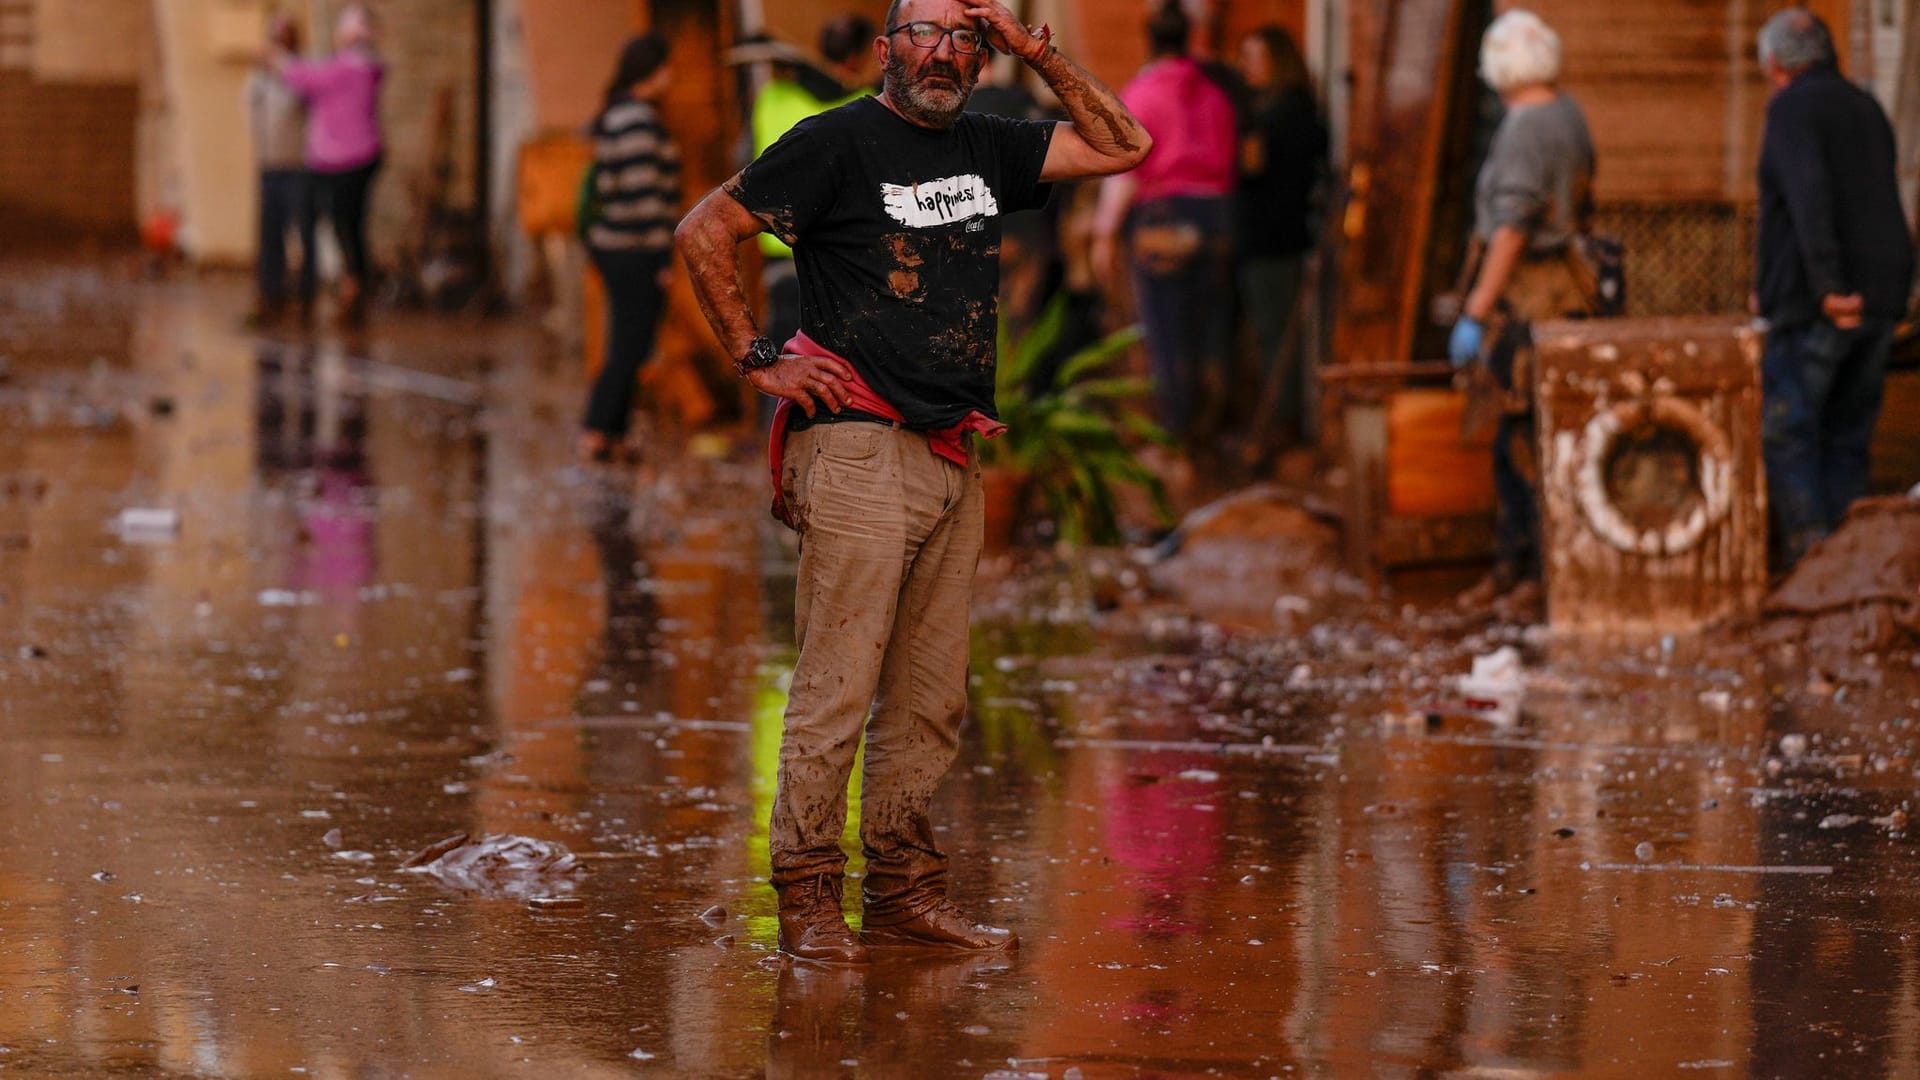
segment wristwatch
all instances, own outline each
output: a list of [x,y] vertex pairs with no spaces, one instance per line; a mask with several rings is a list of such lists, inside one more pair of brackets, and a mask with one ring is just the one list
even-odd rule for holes
[[771,367],[782,358],[782,350],[767,336],[758,336],[751,341],[745,354],[734,362],[734,370],[737,377],[745,378],[749,373]]

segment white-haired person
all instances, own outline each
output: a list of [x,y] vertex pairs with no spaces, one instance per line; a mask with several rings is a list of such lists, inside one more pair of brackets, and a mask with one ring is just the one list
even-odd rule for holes
[[1541,550],[1531,385],[1531,324],[1535,320],[1592,314],[1597,306],[1597,284],[1577,243],[1588,227],[1596,155],[1580,105],[1557,86],[1562,54],[1560,38],[1531,12],[1514,9],[1494,20],[1484,35],[1480,53],[1480,75],[1500,96],[1506,108],[1475,184],[1473,241],[1463,276],[1464,300],[1448,348],[1455,367],[1484,364],[1499,404],[1493,452],[1499,518],[1496,568],[1461,599],[1468,606],[1481,606],[1504,596],[1511,610],[1526,612],[1538,606]]

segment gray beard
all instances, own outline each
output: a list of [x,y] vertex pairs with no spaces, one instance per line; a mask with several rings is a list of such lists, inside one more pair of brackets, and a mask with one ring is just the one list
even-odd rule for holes
[[912,80],[897,57],[890,58],[885,67],[885,89],[896,108],[910,120],[943,130],[952,128],[963,112],[966,104],[977,83],[977,76],[971,80],[962,73],[956,78],[957,92],[932,90]]

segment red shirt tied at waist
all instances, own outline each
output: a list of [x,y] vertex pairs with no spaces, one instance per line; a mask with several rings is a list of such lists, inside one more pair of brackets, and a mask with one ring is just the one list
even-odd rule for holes
[[[987,438],[995,438],[1007,429],[1004,424],[975,410],[958,423],[949,427],[924,432],[931,452],[964,468],[968,463],[967,434],[976,432]],[[772,512],[775,519],[791,528],[796,528],[783,492],[782,477],[786,442],[796,403],[789,399],[781,399],[772,421],[768,451],[773,491]],[[856,375],[845,383],[852,394],[847,408],[904,424],[904,416],[892,405],[877,394],[854,370]],[[812,339],[803,330],[787,342],[783,350],[785,354],[845,360]]]

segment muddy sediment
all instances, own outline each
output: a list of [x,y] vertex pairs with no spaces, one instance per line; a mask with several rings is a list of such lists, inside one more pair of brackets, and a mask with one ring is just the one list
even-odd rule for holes
[[[377,317],[365,339],[241,332],[244,285],[218,278],[140,286],[76,272],[0,276],[0,294],[33,300],[0,322],[0,412],[0,812],[0,1070],[32,1075],[297,1073],[1066,1076],[1436,1073],[1906,1075],[1920,1013],[1910,939],[1920,921],[1910,824],[1920,679],[1898,647],[1846,671],[1812,663],[1804,647],[1726,636],[1571,643],[1410,596],[1367,599],[1276,567],[1270,594],[1197,558],[1188,581],[1270,615],[1283,595],[1314,606],[1264,623],[1208,615],[1154,576],[1217,539],[1196,528],[1184,556],[1104,552],[1092,577],[1033,558],[981,588],[967,729],[933,816],[961,908],[1021,934],[1018,956],[899,959],[854,972],[792,964],[776,956],[766,832],[791,653],[793,539],[765,516],[764,471],[750,451],[715,459],[653,441],[640,468],[578,470],[569,460],[579,374],[526,327]],[[399,867],[409,852],[458,833],[561,844],[589,867],[541,896],[450,888]],[[1519,717],[1510,728],[1421,708],[1502,646],[1521,657]],[[167,528],[114,529],[129,508],[172,511]],[[1288,535],[1303,550],[1328,550],[1310,514]]]

